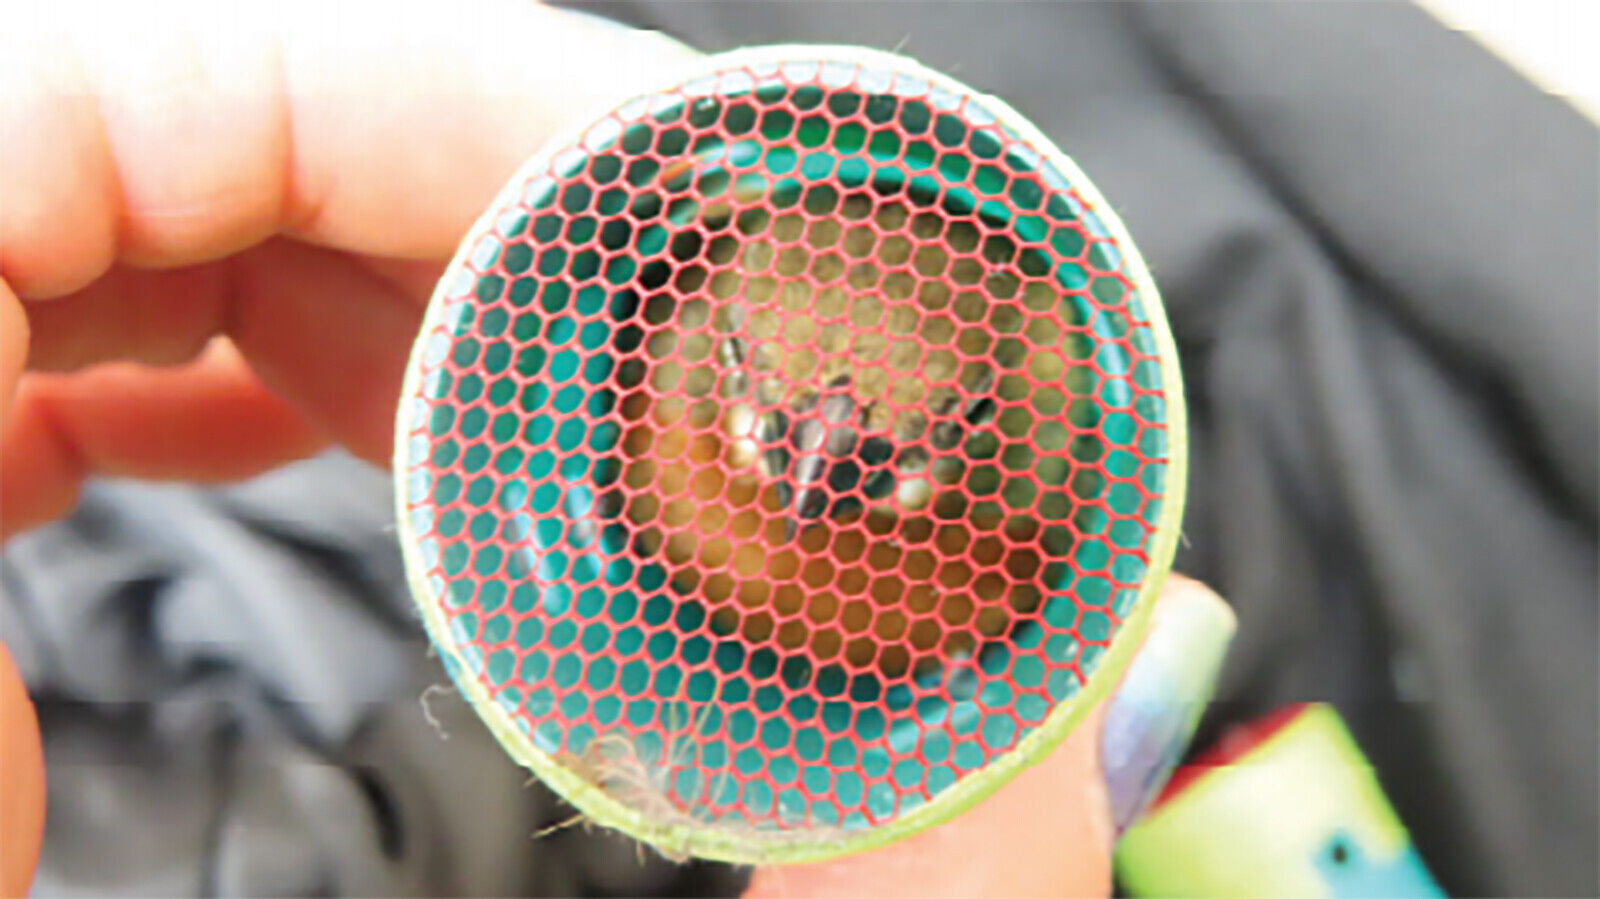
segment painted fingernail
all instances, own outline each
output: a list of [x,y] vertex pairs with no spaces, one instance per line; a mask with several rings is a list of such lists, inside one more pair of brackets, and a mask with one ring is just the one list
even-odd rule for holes
[[1172,586],[1154,611],[1150,631],[1108,707],[1102,735],[1101,762],[1117,834],[1121,834],[1160,791],[1181,758],[1214,691],[1218,674],[1237,626],[1232,610],[1216,595],[1198,583],[1186,582]]

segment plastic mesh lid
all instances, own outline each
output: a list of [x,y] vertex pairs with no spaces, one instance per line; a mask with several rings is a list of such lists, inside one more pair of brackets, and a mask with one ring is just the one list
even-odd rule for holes
[[396,433],[400,528],[416,601],[452,676],[507,749],[591,817],[675,853],[767,862],[826,857],[873,846],[949,817],[1058,742],[1117,677],[1171,556],[1182,497],[1182,404],[1171,343],[1152,282],[1123,230],[1082,174],[1010,107],[900,58],[851,48],[779,47],[711,57],[675,85],[626,103],[554,142],[524,167],[465,243],[437,291],[409,370]]

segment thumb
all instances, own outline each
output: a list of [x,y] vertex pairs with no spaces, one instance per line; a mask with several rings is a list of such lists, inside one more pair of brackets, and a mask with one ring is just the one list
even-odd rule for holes
[[39,853],[44,813],[45,780],[38,728],[33,708],[19,675],[4,647],[0,645],[0,896],[23,896],[28,889]]
[[[0,643],[0,896],[22,896],[30,885],[40,846],[44,808],[44,771],[38,729],[33,707],[18,673],[4,647]],[[18,301],[4,281],[0,279],[0,423],[9,410],[26,357],[27,325]]]

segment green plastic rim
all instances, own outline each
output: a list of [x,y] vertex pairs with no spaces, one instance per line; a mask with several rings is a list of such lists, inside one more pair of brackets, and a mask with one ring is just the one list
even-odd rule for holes
[[[434,476],[436,406],[453,400],[437,375],[441,359],[453,351],[438,335],[461,335],[475,294],[482,295],[485,246],[506,238],[507,215],[541,188],[548,200],[561,185],[550,173],[572,170],[571,159],[602,147],[594,124],[615,116],[608,109],[553,139],[518,171],[468,235],[435,292],[407,372],[397,419],[395,460],[398,531],[412,593],[428,632],[452,679],[511,757],[530,769],[594,823],[624,832],[673,857],[693,856],[742,863],[781,863],[823,860],[877,848],[950,819],[999,788],[1022,768],[1041,759],[1077,727],[1116,684],[1140,642],[1175,553],[1185,494],[1187,451],[1183,394],[1175,348],[1154,281],[1121,221],[1083,173],[1050,140],[1007,105],[900,56],[852,47],[791,45],[746,49],[704,58],[661,82],[666,90],[701,89],[730,72],[753,73],[757,79],[796,66],[822,71],[841,66],[963,98],[963,110],[977,110],[1031,152],[1039,167],[1063,177],[1116,254],[1116,268],[1138,303],[1137,324],[1157,362],[1163,438],[1158,506],[1142,550],[1142,580],[1128,589],[1126,607],[1080,680],[1013,744],[906,809],[867,823],[841,816],[835,827],[732,827],[721,821],[660,812],[602,786],[571,757],[553,749],[547,733],[528,726],[523,692],[508,693],[493,653],[485,653],[487,624],[473,614],[464,626],[457,593],[441,571],[441,554],[450,551],[435,519],[443,477]],[[616,108],[649,107],[660,93],[644,95]],[[590,446],[602,456],[615,444]],[[612,129],[609,140],[620,140],[624,132]]]

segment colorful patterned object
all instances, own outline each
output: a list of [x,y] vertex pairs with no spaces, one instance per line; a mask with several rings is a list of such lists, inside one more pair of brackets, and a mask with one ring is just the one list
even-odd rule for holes
[[1179,770],[1153,808],[1121,838],[1116,859],[1118,879],[1131,895],[1210,897],[1435,897],[1444,895],[1422,863],[1365,759],[1335,710],[1322,704],[1291,707],[1268,719],[1228,735],[1214,752]]
[[722,55],[554,141],[521,171],[467,240],[437,291],[411,363],[397,427],[400,532],[419,609],[452,676],[506,748],[588,816],[676,854],[761,862],[812,859],[868,849],[950,817],[1058,743],[1113,684],[1136,644],[1173,552],[1184,484],[1183,406],[1171,340],[1152,281],[1121,225],[1082,174],[1014,110],[902,58],[849,48],[784,47]]

